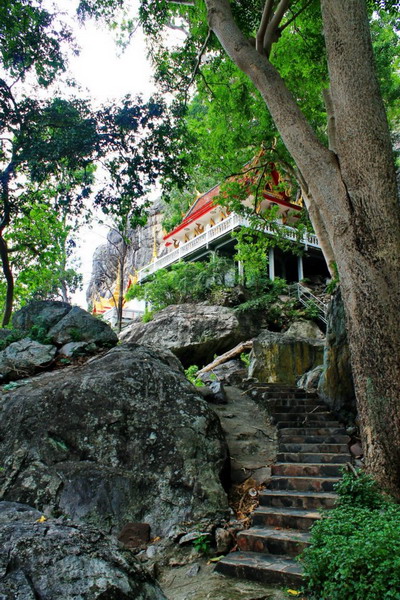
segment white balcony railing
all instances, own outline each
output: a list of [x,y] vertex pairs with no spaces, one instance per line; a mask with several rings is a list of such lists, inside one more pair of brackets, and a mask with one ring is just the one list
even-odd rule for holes
[[[162,268],[164,268],[180,260],[186,256],[201,248],[207,248],[209,243],[222,237],[238,228],[243,226],[250,227],[250,222],[244,217],[233,213],[223,221],[213,227],[208,229],[203,233],[183,244],[176,249],[171,251],[138,271],[138,281],[140,282],[150,275]],[[298,233],[294,228],[281,225],[280,230],[286,238],[299,242],[306,247],[309,246],[319,248],[318,240],[315,235],[307,233],[299,240]],[[269,235],[276,235],[276,230],[268,224],[261,228]]]

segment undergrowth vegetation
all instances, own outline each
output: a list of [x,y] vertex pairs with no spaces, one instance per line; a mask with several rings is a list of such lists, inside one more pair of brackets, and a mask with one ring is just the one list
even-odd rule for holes
[[147,283],[134,285],[128,291],[126,296],[128,300],[135,298],[144,299],[150,303],[154,312],[173,304],[190,303],[203,301],[226,288],[226,282],[229,276],[233,277],[234,266],[233,261],[213,253],[207,262],[179,262],[171,266],[169,270],[163,269],[157,271]]
[[318,308],[311,303],[307,306],[300,306],[296,295],[284,279],[276,278],[270,281],[264,267],[257,272],[253,264],[250,278],[244,283],[238,281],[234,261],[213,252],[205,262],[178,262],[167,269],[159,269],[145,284],[136,284],[129,289],[126,296],[127,301],[133,299],[146,300],[151,307],[151,311],[145,311],[144,322],[151,320],[154,313],[172,304],[207,302],[211,304],[235,307],[238,312],[252,312],[262,314],[264,325],[275,331],[285,330],[295,319],[317,319],[319,313]]
[[303,553],[301,557],[305,570],[306,592],[308,600],[398,600],[400,596],[400,506],[392,501],[379,490],[375,480],[363,473],[353,474],[346,473],[341,482],[335,487],[339,495],[337,507],[327,512],[325,517],[312,527],[311,544]]

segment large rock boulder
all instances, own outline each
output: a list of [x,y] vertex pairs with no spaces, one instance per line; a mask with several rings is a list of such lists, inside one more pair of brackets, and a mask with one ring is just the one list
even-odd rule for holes
[[293,322],[284,334],[288,337],[299,339],[317,339],[322,340],[325,338],[324,334],[319,327],[315,322],[309,320],[305,320],[301,319]]
[[248,340],[259,332],[259,325],[246,315],[239,314],[232,309],[225,307],[201,304],[182,304],[180,305],[172,305],[156,313],[152,321],[147,323],[137,322],[126,328],[121,335],[121,339],[169,349],[180,359],[185,366],[189,366],[193,364],[202,365],[211,361],[216,353],[220,354],[232,348],[241,341]]
[[43,328],[45,332],[46,332],[66,315],[71,310],[72,306],[66,302],[56,301],[33,301],[14,313],[12,320],[13,327],[18,330],[28,331],[34,326]]
[[98,346],[107,346],[111,347],[117,343],[118,339],[117,335],[112,330],[107,323],[94,317],[84,310],[76,306],[71,308],[70,311],[49,330],[47,334],[53,343],[57,345],[62,345],[71,342],[79,342],[94,343]]
[[7,346],[4,350],[0,352],[0,382],[9,378],[18,379],[28,376],[36,372],[38,368],[43,367],[51,363],[57,351],[56,346],[42,344],[28,338],[24,338]]
[[169,533],[179,522],[219,518],[228,507],[219,476],[225,466],[226,448],[219,420],[182,374],[179,362],[170,352],[154,350],[126,343],[78,367],[70,367],[35,377],[28,386],[1,393],[0,419],[0,492],[3,499],[27,503],[49,514],[66,514],[74,520],[81,520],[117,532],[128,522],[148,522],[151,526],[153,535]]
[[83,355],[90,355],[113,346],[118,342],[118,338],[108,324],[94,317],[87,312],[78,307],[73,307],[65,302],[51,301],[36,301],[27,305],[13,315],[13,330],[0,330],[0,381],[20,379],[51,365],[56,354],[61,358]]
[[34,335],[46,338],[58,347],[70,342],[79,342],[83,341],[89,344],[95,343],[98,347],[115,345],[118,340],[117,336],[111,329],[108,324],[94,317],[86,311],[78,307],[73,307],[65,302],[51,301],[35,301],[27,305],[15,313],[13,317],[13,325],[14,329],[28,332],[34,328]]
[[0,599],[5,600],[35,600],[39,599],[64,600],[127,600],[132,597],[138,600],[166,600],[166,597],[152,578],[138,563],[130,551],[122,549],[118,543],[97,529],[83,524],[74,524],[64,519],[52,520],[44,520],[41,513],[23,504],[0,502]]
[[331,300],[328,309],[328,317],[326,341],[326,345],[324,353],[323,372],[318,385],[318,392],[322,399],[335,411],[355,412],[355,396],[351,365],[350,352],[348,347],[344,308],[339,289]]
[[324,342],[319,339],[292,338],[285,334],[263,331],[253,342],[249,372],[249,377],[255,377],[263,382],[274,383],[282,383],[294,385],[299,377],[323,362],[323,354]]

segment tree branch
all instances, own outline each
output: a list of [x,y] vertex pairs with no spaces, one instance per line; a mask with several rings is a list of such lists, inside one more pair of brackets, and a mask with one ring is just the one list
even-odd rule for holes
[[169,5],[170,4],[173,4],[185,6],[195,6],[195,2],[190,0],[168,0]]
[[274,0],[266,0],[264,7],[262,16],[259,28],[256,37],[256,49],[261,55],[263,52],[263,48],[264,38],[268,24],[270,20],[273,8]]
[[279,25],[283,18],[286,12],[290,5],[291,0],[281,0],[277,8],[275,13],[268,24],[264,35],[263,44],[263,49],[265,56],[269,57],[272,47],[273,43],[277,41],[280,36],[280,32]]
[[206,48],[211,35],[211,29],[208,29],[207,35],[198,55],[195,67],[193,71],[191,79],[187,87],[190,88],[194,81],[196,75],[198,71],[201,61],[202,56]]
[[314,0],[309,0],[304,6],[295,13],[293,14],[291,18],[282,25],[279,29],[280,34],[281,34],[283,30],[287,27],[303,12],[304,12],[313,1]]

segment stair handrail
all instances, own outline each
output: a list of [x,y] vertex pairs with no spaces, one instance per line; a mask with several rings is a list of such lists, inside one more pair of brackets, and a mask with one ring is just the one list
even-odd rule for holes
[[308,302],[313,302],[317,308],[319,313],[319,318],[327,325],[327,314],[328,304],[323,302],[323,301],[312,293],[309,289],[298,283],[297,286],[297,293],[299,301],[305,306],[307,306]]

